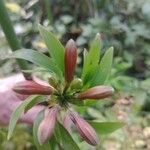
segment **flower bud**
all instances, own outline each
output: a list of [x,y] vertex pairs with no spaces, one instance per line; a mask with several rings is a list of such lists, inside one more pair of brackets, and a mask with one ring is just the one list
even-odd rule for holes
[[49,108],[51,109],[46,109],[45,112],[44,117],[42,121],[39,126],[38,131],[38,140],[41,145],[45,143],[52,135],[54,130],[54,128],[56,121],[57,115],[59,108],[55,106],[56,107]]
[[49,95],[53,93],[54,92],[54,88],[52,87],[39,84],[33,81],[23,81],[18,83],[13,87],[13,91],[15,91],[17,93],[25,95],[40,94],[45,95]]
[[108,86],[96,86],[94,87],[93,87],[83,92],[76,94],[75,97],[79,99],[100,99],[108,97],[112,95],[114,91],[114,89],[112,87]]
[[77,59],[77,50],[74,40],[70,39],[67,43],[65,49],[65,80],[70,83],[72,81],[74,72],[75,70]]
[[51,76],[48,80],[49,84],[53,86],[55,88],[57,88],[58,82],[55,76]]
[[72,89],[78,90],[81,89],[81,88],[83,84],[82,80],[80,78],[76,78],[71,82],[70,87]]
[[70,134],[71,132],[71,128],[72,120],[70,118],[70,114],[66,114],[63,120],[63,125]]
[[99,139],[95,131],[87,121],[86,121],[82,118],[75,112],[70,112],[70,117],[73,122],[74,123],[76,127],[78,132],[79,132],[80,135],[83,139],[84,140],[88,143],[94,146],[98,145]]

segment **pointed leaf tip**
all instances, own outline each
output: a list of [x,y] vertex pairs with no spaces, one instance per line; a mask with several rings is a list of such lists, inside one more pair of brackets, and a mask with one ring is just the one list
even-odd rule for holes
[[104,84],[104,83],[108,78],[111,72],[111,70],[113,59],[113,54],[114,48],[112,47],[110,47],[105,53],[102,58],[96,72],[93,77],[91,84],[90,82],[91,86],[90,84],[91,87],[94,86],[102,84]]
[[60,41],[59,41],[53,33],[48,31],[44,26],[40,25],[39,24],[39,29],[40,33],[43,38],[46,45],[49,51],[50,55],[55,63],[56,63],[59,68],[59,70],[60,68],[63,74],[64,71],[64,48]]
[[95,38],[98,40],[101,40],[101,34],[99,33],[97,33]]

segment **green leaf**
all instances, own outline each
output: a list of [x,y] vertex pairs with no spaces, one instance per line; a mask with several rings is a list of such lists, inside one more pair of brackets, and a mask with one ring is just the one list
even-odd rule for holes
[[120,122],[100,122],[88,121],[93,128],[95,129],[98,134],[109,134],[115,131],[116,130],[117,130],[123,127],[124,125],[124,123]]
[[29,97],[19,105],[13,112],[10,119],[8,133],[7,139],[9,140],[12,136],[14,130],[17,123],[17,122],[24,111],[26,106],[33,100],[39,96],[35,95]]
[[3,148],[1,147],[3,142],[6,141],[6,134],[0,127],[0,146],[1,150]]
[[55,62],[61,70],[63,73],[64,71],[64,48],[63,46],[57,38],[50,32],[44,27],[40,25],[39,24],[39,29],[40,33],[42,36],[44,40],[46,45],[47,45],[50,55]]
[[62,149],[67,150],[80,150],[80,149],[71,136],[65,128],[58,122],[57,122],[55,130],[55,133],[56,139],[59,144],[62,148]]
[[47,70],[50,70],[48,71],[53,72],[57,74],[58,76],[62,75],[61,71],[57,66],[52,60],[52,59],[42,53],[39,52],[31,49],[22,49],[18,50],[7,56],[6,58],[15,58],[24,59],[31,62],[44,68]]
[[96,73],[95,74],[91,82],[91,86],[95,86],[98,85],[103,84],[108,77],[111,71],[111,69],[113,58],[113,47],[110,47],[105,53],[103,57],[102,58]]
[[38,72],[39,74],[39,72],[44,73],[50,73],[47,69],[40,67],[36,67],[35,69],[29,70],[20,70],[24,73],[34,73]]
[[35,98],[26,105],[24,112],[26,112],[30,109],[35,105],[37,104],[45,101],[45,97],[43,96],[39,96]]
[[83,81],[84,86],[85,85],[93,75],[93,74],[95,71],[98,65],[100,57],[101,43],[102,42],[98,39],[96,39],[91,43],[90,47],[89,54],[88,52],[85,56],[84,54],[84,62],[83,66],[82,75],[81,77]]
[[33,125],[33,136],[34,142],[38,150],[50,150],[50,146],[49,142],[44,143],[46,144],[40,145],[38,141],[38,136],[37,135],[39,126],[44,117],[44,110],[43,110],[40,112],[39,113],[36,118]]
[[84,101],[79,100],[75,99],[71,99],[67,102],[73,103],[72,104],[80,106],[84,106]]

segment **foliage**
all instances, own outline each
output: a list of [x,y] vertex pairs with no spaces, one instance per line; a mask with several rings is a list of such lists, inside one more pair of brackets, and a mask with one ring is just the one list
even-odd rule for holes
[[[78,74],[81,74],[80,69],[82,65],[82,52],[84,46],[88,49],[91,46],[86,43],[90,43],[97,32],[101,33],[103,45],[100,54],[102,57],[106,47],[113,45],[115,50],[114,53],[114,60],[113,67],[111,71],[111,75],[108,79],[106,83],[111,83],[116,90],[114,98],[127,97],[133,97],[134,101],[132,109],[133,111],[128,114],[129,122],[139,124],[138,120],[142,118],[136,114],[145,113],[145,111],[149,110],[149,82],[150,75],[149,68],[150,64],[149,59],[150,55],[149,48],[150,48],[149,41],[149,17],[149,1],[139,0],[124,0],[120,2],[119,0],[112,1],[108,0],[103,0],[89,1],[90,5],[86,2],[78,1],[80,5],[76,5],[76,1],[69,2],[71,1],[51,1],[53,21],[51,25],[45,17],[43,20],[44,13],[44,9],[40,7],[39,3],[35,3],[31,8],[27,7],[29,4],[19,0],[14,2],[17,8],[16,12],[11,6],[13,5],[7,5],[10,11],[10,14],[14,22],[17,33],[25,47],[31,49],[38,49],[38,51],[43,52],[47,54],[47,50],[41,38],[38,37],[37,17],[41,15],[40,22],[48,27],[48,29],[54,32],[63,44],[70,38],[76,39],[77,45],[81,47],[78,51],[80,55],[79,62]],[[99,102],[94,105],[89,104],[92,108],[83,107],[78,109],[82,114],[88,118],[97,119],[105,121],[114,121],[113,113],[108,110],[112,108],[113,102]],[[10,60],[1,62],[1,76],[18,71],[14,61]],[[117,144],[123,136],[122,134],[117,136],[120,138],[112,137],[117,139]],[[4,42],[2,49],[8,49]],[[89,74],[84,82],[87,82],[91,75]],[[58,67],[53,67],[57,69],[58,74],[61,74]],[[83,149],[88,149],[86,145],[83,144]],[[80,142],[74,134],[73,138]],[[5,53],[0,52],[2,56],[0,57],[4,57]],[[145,124],[141,121],[140,123],[145,127]],[[86,88],[91,85],[88,84],[84,87]],[[87,51],[85,49],[85,56],[87,55]],[[92,68],[88,71],[92,73]],[[49,74],[50,70],[44,74]],[[50,64],[49,65],[56,64],[54,62]],[[4,39],[2,35],[0,39]],[[6,70],[6,67],[11,68]],[[131,147],[127,148],[131,150]],[[76,10],[75,12],[71,10]]]
[[[91,48],[89,52],[85,55],[85,63],[83,66],[83,71],[82,80],[84,81],[88,81],[83,83],[83,89],[88,82],[89,87],[90,86],[98,85],[104,83],[104,82],[107,78],[110,72],[112,62],[113,54],[113,48],[108,49],[102,58],[100,62],[99,59],[100,53],[98,56],[96,55],[97,58],[94,63],[92,62],[93,54],[98,54],[100,49],[100,37],[96,37],[95,41],[91,44]],[[60,44],[58,40],[49,32],[43,27],[39,24],[39,29],[42,35],[45,36],[44,38],[46,42],[52,42],[53,47],[50,51],[50,54],[51,58],[48,57],[44,55],[33,50],[24,49],[20,50],[17,51],[6,57],[9,58],[15,58],[24,59],[32,62],[39,65],[40,67],[44,67],[50,74],[54,74],[58,77],[56,79],[60,80],[61,82],[59,86],[58,90],[56,94],[59,96],[59,92],[60,88],[63,84],[64,80],[59,78],[63,76],[59,76],[58,72],[55,71],[55,69],[59,69],[59,73],[64,74],[64,70],[60,69],[63,68],[59,66],[60,57],[61,57],[53,48],[58,47],[56,46]],[[11,117],[9,127],[8,134],[8,138],[9,140],[13,133],[13,131],[19,118],[21,114],[31,108],[36,104],[40,102],[44,101],[42,97],[36,95],[28,98],[15,110],[14,111]],[[57,126],[55,130],[54,138],[57,138],[51,143],[59,143],[59,147],[61,147],[69,150],[72,145],[73,145],[74,149],[79,149],[78,145],[75,143],[71,136],[68,132],[61,124],[57,122]],[[49,149],[50,145],[49,142],[44,143],[44,145],[39,144],[39,139],[38,134],[41,122],[44,117],[44,115],[42,115],[43,110],[38,116],[33,126],[33,134],[35,143],[38,149]],[[90,123],[97,131],[97,133],[102,132],[103,134],[111,132],[121,127],[122,127],[123,124],[118,122],[119,123],[111,123],[113,124],[112,128],[108,130],[104,130],[105,126],[107,129],[107,123],[102,123],[104,124],[97,122],[90,122]],[[68,88],[69,82],[65,87],[63,92],[60,96],[58,103],[60,103],[60,106],[64,107],[68,110],[67,102],[66,100],[69,98],[69,94],[67,97],[67,93],[69,93]],[[92,80],[86,79],[87,76],[88,78],[91,74],[92,71],[93,78]],[[67,46],[68,53],[74,45],[70,45],[71,47]],[[70,58],[69,59],[65,59],[65,65],[66,63],[70,63],[72,62],[68,62]],[[99,76],[99,72],[102,78],[100,81],[98,77]],[[49,103],[49,107],[51,107],[51,99]],[[64,99],[60,100],[63,96],[65,97],[65,102]],[[64,53],[63,47],[62,46],[63,49],[59,49]],[[68,71],[65,67],[65,73]],[[54,39],[54,43],[53,40],[47,41],[50,39]],[[74,99],[72,95],[70,99]],[[53,56],[53,53],[58,54]],[[73,44],[72,41],[68,41]],[[21,87],[22,91],[24,87]],[[79,101],[76,98],[75,101]],[[98,68],[98,72],[97,74],[97,70]],[[100,129],[101,127],[102,125],[102,129]],[[31,85],[31,83],[28,84]],[[65,57],[67,56],[66,54]],[[95,79],[96,76],[96,81]],[[99,126],[100,128],[97,127]]]

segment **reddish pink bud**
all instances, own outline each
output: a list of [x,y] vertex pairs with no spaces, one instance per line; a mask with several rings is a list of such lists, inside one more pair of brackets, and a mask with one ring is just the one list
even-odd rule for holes
[[96,86],[94,87],[93,87],[83,92],[76,94],[75,97],[81,99],[100,99],[108,97],[112,95],[114,91],[114,89],[112,87],[108,86]]
[[33,81],[23,81],[18,83],[13,87],[13,91],[15,91],[17,93],[25,95],[40,94],[45,95],[49,95],[53,93],[54,89],[53,87],[42,85],[37,83]]
[[70,118],[70,114],[66,114],[66,115],[63,120],[63,125],[70,134],[71,132],[71,128],[72,120]]
[[49,108],[51,109],[47,109],[46,108],[44,117],[43,119],[39,126],[38,131],[38,140],[41,145],[45,143],[52,135],[54,130],[54,128],[56,121],[57,115],[59,108],[55,106],[56,107]]
[[67,82],[71,82],[73,78],[73,75],[75,70],[77,59],[77,50],[74,40],[70,39],[67,43],[65,49],[65,79]]
[[94,146],[98,145],[99,141],[99,139],[95,131],[87,121],[86,121],[82,118],[75,112],[71,112],[70,115],[71,120],[72,120],[76,127],[81,137],[88,143]]

